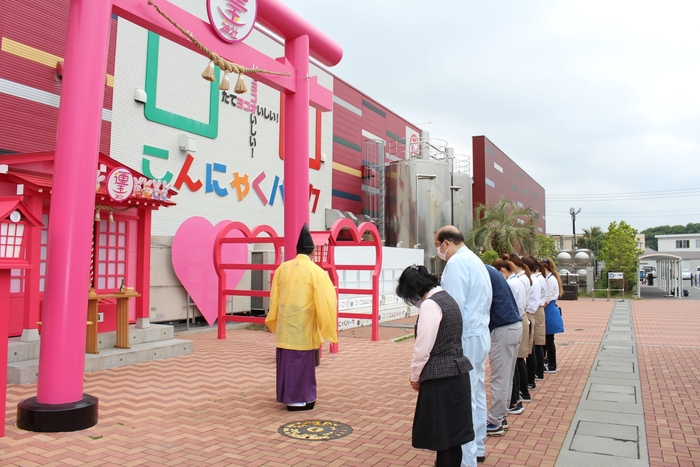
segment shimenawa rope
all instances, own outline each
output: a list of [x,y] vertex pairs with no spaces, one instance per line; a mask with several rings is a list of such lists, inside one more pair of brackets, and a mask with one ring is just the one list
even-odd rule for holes
[[217,65],[220,69],[224,71],[224,77],[221,82],[219,88],[221,90],[226,90],[230,89],[229,74],[234,73],[238,74],[238,79],[233,92],[240,94],[247,92],[247,88],[242,78],[242,74],[259,73],[274,75],[289,76],[289,73],[284,73],[265,70],[254,68],[247,68],[229,61],[217,54],[211,51],[197,40],[190,32],[185,30],[158,7],[152,0],[148,0],[148,4],[154,7],[158,12],[161,15],[184,35],[210,59],[210,62],[201,76],[208,81],[213,82],[215,78],[214,69],[214,65]]

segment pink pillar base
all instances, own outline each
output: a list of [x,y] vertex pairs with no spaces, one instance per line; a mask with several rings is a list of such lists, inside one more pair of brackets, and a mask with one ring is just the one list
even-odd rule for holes
[[79,400],[74,402],[61,404],[44,404],[37,402],[36,397],[30,398],[18,404],[16,425],[20,429],[37,432],[68,432],[84,430],[96,425],[98,421],[98,398],[86,394]]

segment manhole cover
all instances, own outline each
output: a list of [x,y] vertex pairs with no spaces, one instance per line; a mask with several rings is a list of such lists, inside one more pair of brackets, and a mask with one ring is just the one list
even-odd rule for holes
[[329,420],[309,420],[293,422],[284,425],[279,428],[278,432],[283,435],[291,438],[315,441],[322,441],[341,438],[352,433],[352,429],[349,425]]

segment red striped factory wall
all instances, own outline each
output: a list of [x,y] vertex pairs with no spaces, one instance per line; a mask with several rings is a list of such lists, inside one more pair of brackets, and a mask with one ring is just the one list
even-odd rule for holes
[[[361,116],[339,104],[334,104],[333,117],[333,160],[334,164],[333,177],[333,189],[332,208],[357,214],[362,213],[364,193],[362,191],[363,154],[366,137],[361,134],[363,130],[385,140],[388,147],[398,138],[402,140],[406,137],[406,125],[420,133],[419,129],[373,99],[339,79],[334,78],[334,96],[361,110]],[[406,154],[400,153],[399,157],[404,158]]]
[[[53,150],[55,146],[56,128],[58,112],[56,96],[61,93],[61,78],[57,76],[51,55],[62,59],[65,53],[69,0],[25,0],[21,2],[14,0],[0,0],[0,79],[2,83],[0,90],[0,151],[20,153]],[[107,72],[113,78],[115,60],[117,19],[113,16],[111,28]],[[110,121],[102,120],[100,151],[109,155],[111,125]],[[112,110],[113,86],[105,86],[104,109]],[[54,105],[33,100],[34,90],[43,91],[41,99],[50,99]],[[11,86],[17,95],[12,95],[6,90]]]

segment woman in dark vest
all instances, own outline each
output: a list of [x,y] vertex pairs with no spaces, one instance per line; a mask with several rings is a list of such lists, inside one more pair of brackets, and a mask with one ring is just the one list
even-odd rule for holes
[[472,365],[463,354],[461,342],[462,319],[459,307],[453,298],[439,286],[440,281],[423,266],[414,265],[405,269],[400,277],[396,291],[397,295],[407,303],[420,308],[416,326],[416,339],[411,367],[410,383],[413,389],[419,391],[412,431],[412,445],[416,448],[437,451],[436,467],[460,467],[462,457],[461,445],[474,440],[471,406],[471,391],[469,375]]

